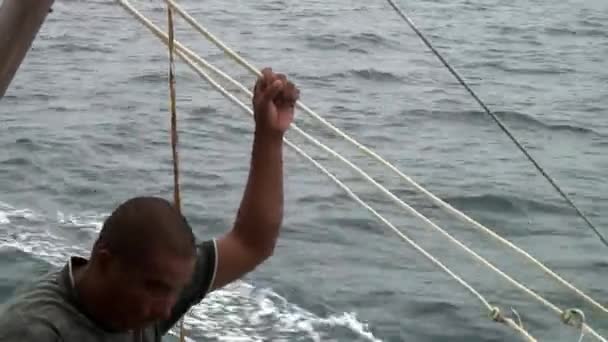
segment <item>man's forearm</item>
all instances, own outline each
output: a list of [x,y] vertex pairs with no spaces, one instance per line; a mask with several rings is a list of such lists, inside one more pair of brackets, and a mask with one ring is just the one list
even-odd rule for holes
[[240,238],[249,246],[266,257],[272,254],[279,232],[283,216],[283,146],[282,135],[267,135],[256,132],[254,138],[249,176],[234,228]]
[[254,87],[254,94],[252,100],[255,124],[255,130],[248,179],[233,228],[226,234],[217,240],[216,249],[216,271],[211,289],[217,289],[241,277],[254,269],[273,254],[283,217],[283,136],[293,121],[295,105],[299,97],[299,91],[292,82],[288,81],[285,75],[275,73],[269,68],[264,68]]

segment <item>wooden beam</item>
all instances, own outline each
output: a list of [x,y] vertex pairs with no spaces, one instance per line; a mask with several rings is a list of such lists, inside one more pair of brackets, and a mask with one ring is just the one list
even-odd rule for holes
[[0,9],[0,98],[3,97],[32,44],[32,43],[50,10],[54,0],[3,0]]

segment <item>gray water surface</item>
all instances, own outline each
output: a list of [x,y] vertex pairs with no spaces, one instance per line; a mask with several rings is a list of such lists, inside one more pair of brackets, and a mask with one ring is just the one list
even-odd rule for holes
[[[182,1],[182,5],[211,31],[255,65],[286,73],[301,89],[303,102],[360,142],[375,150],[426,188],[527,251],[601,303],[607,303],[608,266],[606,249],[585,225],[384,1]],[[167,51],[158,40],[113,1],[58,1],[0,106],[0,254],[0,295],[6,299],[17,286],[54,266],[62,265],[70,254],[86,255],[105,216],[121,201],[141,193],[171,197],[172,180],[167,77]],[[515,332],[490,320],[486,309],[471,294],[396,235],[303,158],[290,150],[286,151],[286,214],[280,242],[272,259],[239,282],[210,296],[187,316],[196,341],[519,341]],[[599,228],[608,235],[608,86],[608,1],[430,1],[399,1],[426,35]],[[253,123],[250,117],[217,93],[182,62],[177,63],[177,84],[181,174],[184,209],[201,239],[218,235],[231,227],[246,181]],[[562,324],[557,315],[479,263],[336,160],[290,131],[288,137],[318,158],[391,222],[456,272],[508,315],[514,307],[530,333],[541,341],[577,341],[579,332]],[[296,123],[365,169],[391,191],[518,280],[562,308],[583,308],[592,327],[608,337],[608,316],[596,310],[514,252],[445,213],[403,181],[302,111],[297,112]],[[251,88],[255,78],[178,20],[176,38]],[[161,1],[134,1],[137,7],[165,28],[165,7]]]

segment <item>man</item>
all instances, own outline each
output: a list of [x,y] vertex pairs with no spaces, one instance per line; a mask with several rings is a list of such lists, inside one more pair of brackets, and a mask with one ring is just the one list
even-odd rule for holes
[[0,312],[0,341],[41,342],[61,341],[68,342],[158,342],[192,305],[199,303],[207,294],[243,276],[272,255],[282,221],[283,209],[282,138],[294,118],[294,105],[299,97],[299,90],[281,74],[276,74],[267,68],[256,82],[253,101],[255,116],[255,129],[249,178],[233,228],[222,237],[196,244],[192,231],[185,218],[166,200],[153,197],[135,197],[119,205],[106,220],[87,260],[79,257],[72,257],[63,268],[46,276],[40,281],[18,292],[10,302],[5,304]]

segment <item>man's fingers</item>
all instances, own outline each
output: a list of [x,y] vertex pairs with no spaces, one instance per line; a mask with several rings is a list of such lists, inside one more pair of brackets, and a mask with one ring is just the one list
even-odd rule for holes
[[262,77],[263,76],[269,73],[272,73],[272,68],[270,67],[266,67],[261,70]]
[[272,82],[265,92],[263,97],[265,101],[270,101],[274,100],[284,87],[284,85],[283,81],[277,79]]
[[264,87],[261,89],[264,90],[269,87],[274,80],[275,78],[275,76],[271,68],[264,68],[262,71],[262,75]]
[[299,98],[299,91],[292,82],[287,82],[283,89],[282,96],[283,100],[289,102],[296,102]]
[[285,84],[287,83],[287,79],[286,75],[281,73],[277,73],[276,75],[275,73],[275,78],[280,80]]
[[271,68],[268,67],[261,70],[261,75],[257,81],[254,89],[259,101],[265,102],[270,101],[276,101],[276,104],[280,106],[285,106],[285,105],[293,107],[295,103],[299,98],[300,93],[293,83],[287,80],[286,74],[274,73]]
[[261,75],[258,76],[255,83],[254,88],[254,94],[258,94],[256,93],[262,92],[267,88],[268,80],[271,79],[272,72],[272,68],[265,68],[261,70]]
[[254,96],[260,92],[261,82],[262,84],[262,79],[260,76],[256,81],[254,85],[253,92]]
[[275,78],[275,76],[271,68],[267,67],[261,70],[261,74],[256,81],[256,83],[254,87],[254,95],[259,93],[259,96],[263,96],[263,95],[267,90]]

